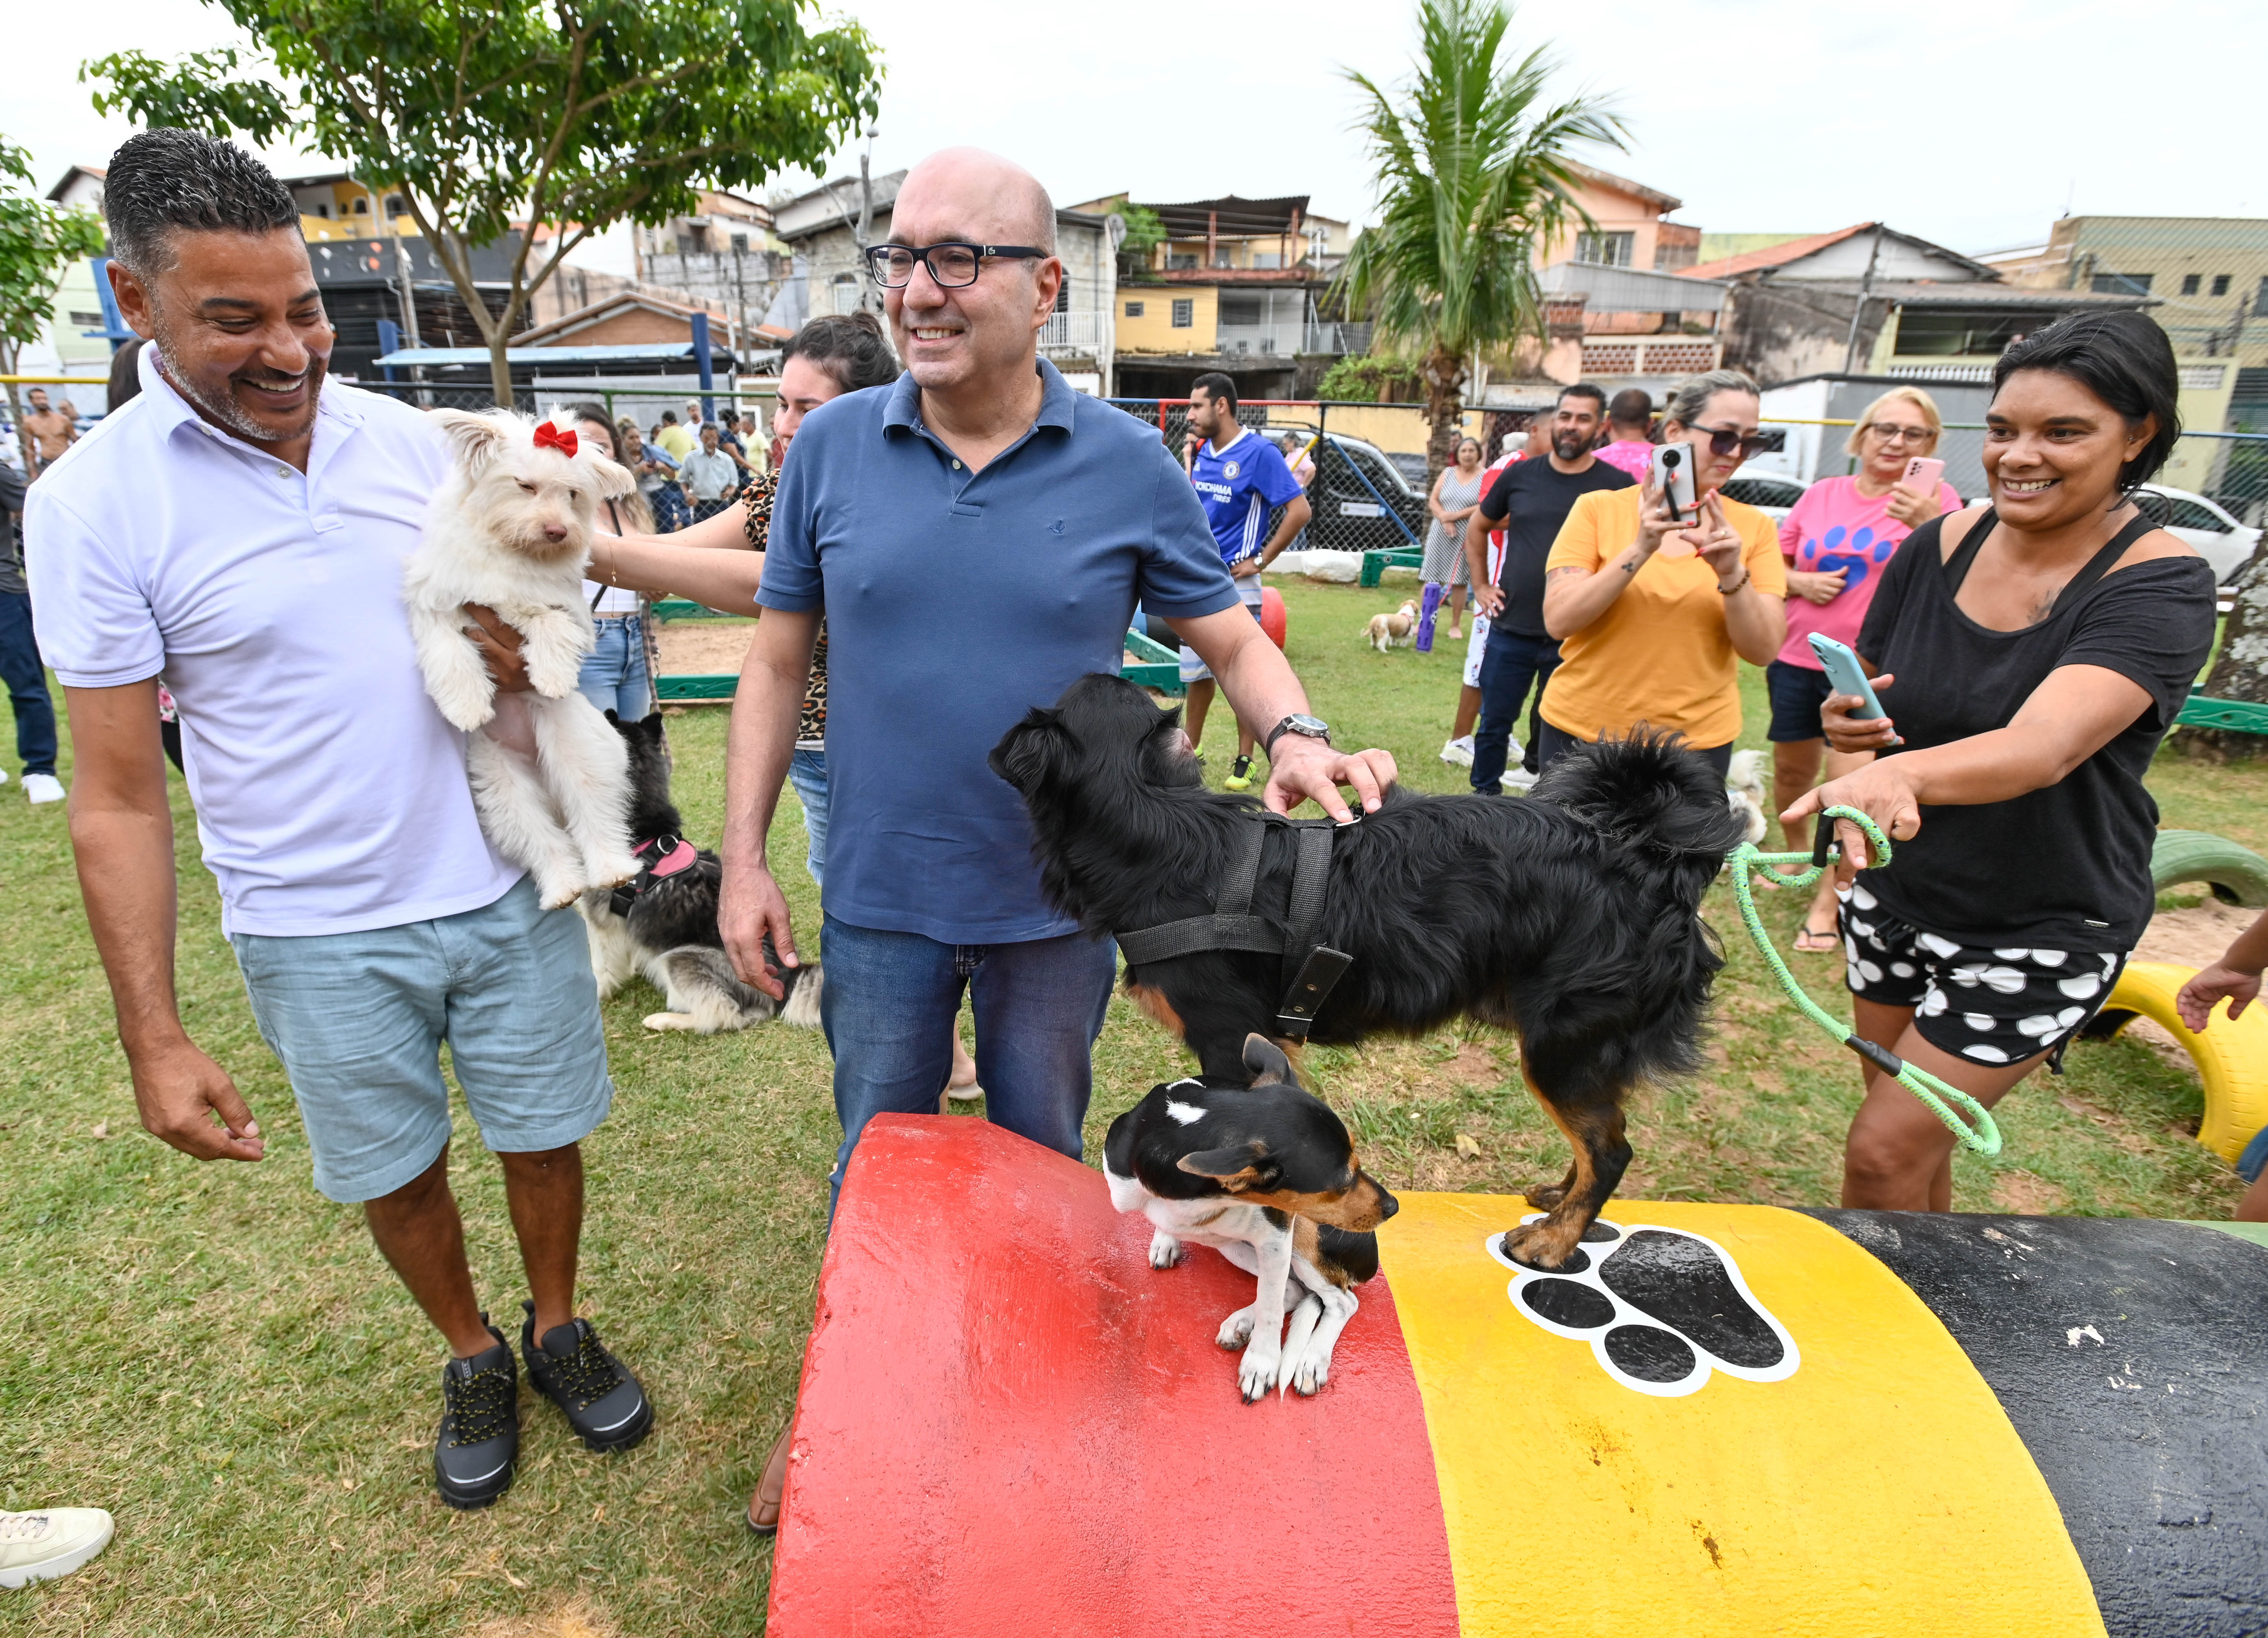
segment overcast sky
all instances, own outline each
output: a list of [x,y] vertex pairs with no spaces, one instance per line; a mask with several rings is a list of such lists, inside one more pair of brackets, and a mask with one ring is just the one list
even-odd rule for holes
[[[2254,163],[2258,122],[2244,78],[2268,43],[2268,10],[2236,0],[2195,0],[2161,14],[2118,0],[1924,0],[1850,10],[1784,0],[1688,0],[1673,6],[1563,4],[1518,9],[1513,39],[1551,48],[1565,88],[1610,94],[1631,128],[1630,151],[1588,157],[1685,200],[1678,217],[1709,231],[1809,232],[1874,218],[1972,253],[2041,239],[2060,213],[2268,216],[2268,187]],[[1213,0],[1201,6],[1044,7],[992,0],[850,0],[847,6],[881,41],[888,62],[874,166],[887,172],[950,142],[976,142],[1026,162],[1065,203],[1123,189],[1146,200],[1308,193],[1317,213],[1362,217],[1371,200],[1344,67],[1394,80],[1405,73],[1413,40],[1395,0],[1307,0],[1297,5]],[[76,72],[83,59],[129,43],[162,55],[226,39],[226,16],[186,0],[111,0],[101,7],[26,6],[9,29],[12,70],[0,92],[0,133],[31,148],[43,187],[73,162],[101,163],[130,128],[94,115]],[[619,244],[585,260],[628,264]]]

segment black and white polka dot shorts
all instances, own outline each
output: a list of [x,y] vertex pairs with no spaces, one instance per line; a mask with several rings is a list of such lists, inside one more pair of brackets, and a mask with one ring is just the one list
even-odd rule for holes
[[2106,1001],[2127,958],[2124,953],[2065,951],[2031,946],[1989,947],[1968,945],[1911,927],[1885,912],[1863,884],[1854,883],[1842,901],[1837,920],[1846,958],[1845,984],[1852,994],[1886,1006],[1914,1008],[1914,1024],[1924,1039],[1941,1050],[1984,1064],[2010,1064],[2053,1050],[2052,1065],[2059,1069],[2062,1047]]

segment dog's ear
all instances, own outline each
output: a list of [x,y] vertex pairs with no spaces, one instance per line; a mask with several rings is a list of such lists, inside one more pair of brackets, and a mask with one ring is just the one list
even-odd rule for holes
[[453,408],[438,408],[427,412],[441,429],[450,444],[455,459],[468,474],[476,475],[486,469],[505,441],[506,422],[493,413],[481,414]]
[[1008,731],[988,756],[988,764],[996,774],[1027,796],[1067,772],[1077,746],[1062,724],[1060,712],[1051,708],[1034,708],[1020,723]]
[[630,493],[637,486],[636,477],[630,470],[607,456],[597,453],[594,448],[589,457],[589,464],[596,483],[597,492],[601,498],[616,498]]
[[650,714],[635,725],[644,733],[646,738],[658,743],[663,737],[665,725],[663,714],[658,710]]
[[1240,1193],[1262,1182],[1260,1164],[1270,1157],[1265,1144],[1257,1139],[1247,1143],[1185,1155],[1176,1162],[1179,1170],[1212,1179],[1232,1193]]
[[1303,1090],[1287,1054],[1273,1041],[1260,1033],[1248,1033],[1241,1056],[1247,1068],[1255,1073],[1251,1086],[1286,1085]]
[[603,713],[609,724],[618,730],[622,729],[623,724],[616,711],[612,708],[607,708]]

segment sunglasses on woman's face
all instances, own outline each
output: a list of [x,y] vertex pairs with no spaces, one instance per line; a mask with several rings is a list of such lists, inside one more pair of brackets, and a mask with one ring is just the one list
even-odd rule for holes
[[1769,437],[1760,431],[1743,433],[1738,429],[1712,429],[1703,427],[1696,429],[1709,434],[1709,447],[1719,457],[1731,456],[1737,451],[1744,460],[1766,445]]

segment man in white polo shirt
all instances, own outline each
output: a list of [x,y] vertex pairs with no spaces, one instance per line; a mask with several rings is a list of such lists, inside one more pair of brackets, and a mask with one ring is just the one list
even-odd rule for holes
[[52,466],[29,499],[26,530],[40,649],[64,685],[76,759],[70,823],[91,927],[109,978],[144,1126],[200,1159],[260,1160],[264,1138],[228,1074],[187,1036],[174,1001],[174,855],[155,701],[161,677],[176,701],[201,838],[261,1032],[288,1069],[322,1193],[364,1207],[374,1239],[451,1348],[434,1467],[445,1502],[485,1507],[511,1485],[518,1445],[517,1376],[512,1348],[477,1304],[446,1172],[451,1115],[438,1056],[443,1040],[485,1143],[498,1153],[532,1296],[519,1340],[533,1379],[593,1449],[626,1449],[652,1426],[644,1391],[572,1309],[584,1187],[578,1142],[605,1117],[612,1095],[583,925],[572,910],[543,912],[526,878],[489,847],[472,809],[461,740],[425,696],[401,597],[401,571],[447,464],[441,438],[416,408],[324,380],[333,340],[288,191],[240,150],[181,130],[155,129],[129,139],[112,159],[106,188],[113,286],[124,318],[143,336],[142,393]]

